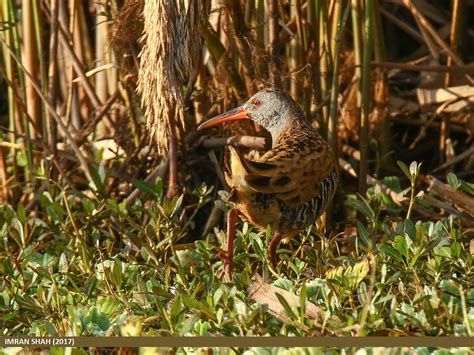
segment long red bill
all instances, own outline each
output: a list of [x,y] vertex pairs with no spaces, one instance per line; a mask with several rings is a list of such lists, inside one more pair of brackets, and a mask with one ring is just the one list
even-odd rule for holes
[[243,119],[247,119],[249,118],[248,114],[248,110],[242,106],[236,108],[214,117],[204,122],[198,126],[197,130],[200,130],[214,126],[224,122]]

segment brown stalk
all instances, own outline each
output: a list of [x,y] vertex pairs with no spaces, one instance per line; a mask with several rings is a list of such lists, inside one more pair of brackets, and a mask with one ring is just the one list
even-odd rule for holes
[[4,45],[7,50],[16,61],[18,65],[24,73],[26,77],[30,80],[31,85],[32,85],[43,102],[62,131],[62,132],[67,138],[77,158],[85,173],[87,178],[92,185],[95,186],[95,184],[86,161],[79,149],[67,127],[63,122],[62,118],[56,113],[55,108],[51,106],[49,102],[42,92],[41,88],[34,78],[30,74],[27,70],[25,66],[22,64],[13,51],[6,43],[2,37],[0,40]]
[[[450,33],[450,45],[454,52],[457,48],[458,35],[460,12],[461,7],[459,0],[453,0],[452,4],[452,15]],[[446,156],[446,141],[450,135],[450,116],[444,114],[441,122],[440,133],[440,139],[439,144],[441,161],[444,161]],[[446,72],[445,77],[445,81],[444,83],[446,88],[450,87],[452,83],[452,77],[450,72]],[[447,67],[451,67],[453,64],[453,59],[450,55],[447,59]]]
[[[91,62],[86,59],[86,43],[88,40],[88,29],[83,26],[84,13],[83,8],[84,5],[77,1],[75,1],[71,9],[72,13],[70,27],[71,29],[70,34],[72,39],[71,44],[74,51],[78,58],[78,60],[81,64]],[[72,99],[71,114],[70,118],[73,126],[76,130],[80,129],[84,122],[90,115],[90,102],[87,98],[87,92],[83,85],[78,85],[73,82],[72,87]]]
[[[307,16],[309,24],[309,43],[310,53],[308,57],[311,64],[311,73],[312,93],[314,97],[314,103],[317,107],[321,102],[321,88],[320,73],[319,40],[317,16],[317,9],[313,0],[309,0],[308,3],[308,7]],[[321,115],[317,110],[314,118],[319,119]]]
[[317,7],[319,28],[319,47],[316,48],[319,59],[319,74],[321,98],[322,100],[319,104],[321,107],[322,134],[327,137],[327,133],[329,117],[329,112],[328,105],[322,103],[329,97],[328,90],[329,85],[328,82],[328,74],[330,63],[332,63],[329,42],[328,17],[327,19],[328,11],[327,7],[328,5],[326,1],[318,0],[317,3]]
[[429,185],[428,190],[434,192],[443,199],[459,207],[463,210],[468,214],[474,217],[474,199],[470,196],[465,193],[458,191],[454,189],[449,185],[443,183],[434,177],[429,175],[427,176],[421,176],[424,182],[425,182]]
[[302,17],[303,17],[302,10],[301,0],[296,0],[295,5],[296,5],[295,12],[297,30],[298,36],[300,40],[300,44],[302,47],[304,53],[306,51],[308,47],[307,42],[308,42],[306,32],[303,26],[303,22]]
[[240,2],[231,0],[225,0],[224,3],[229,12],[230,17],[232,21],[235,40],[237,49],[242,65],[244,77],[246,81],[247,96],[253,95],[255,88],[255,72],[252,59],[252,54],[255,47],[255,42],[248,27],[245,22],[244,14],[241,7]]
[[332,23],[331,21],[330,42],[331,63],[333,67],[336,59],[337,51],[336,46],[337,48],[337,41],[339,22],[341,15],[343,4],[342,5],[343,0],[333,0],[332,4],[333,6],[331,14]]
[[[103,14],[105,10],[105,4],[97,2],[95,6],[96,7],[95,26],[95,49],[94,53],[95,57],[95,64],[97,67],[107,64],[106,57],[109,45],[108,38],[108,32],[109,30],[107,20],[107,16]],[[106,102],[108,97],[108,92],[107,71],[100,71],[95,74],[95,91],[100,102]],[[97,127],[98,136],[104,136],[106,133],[106,127],[101,121]]]
[[269,65],[270,79],[272,83],[275,87],[281,88],[282,84],[280,74],[280,64],[279,53],[280,49],[279,34],[279,27],[278,0],[267,0],[267,7],[269,15],[269,19],[268,23],[269,29],[269,41],[270,45],[269,50],[270,61]]
[[401,20],[397,17],[382,7],[380,7],[380,12],[388,19],[399,27],[403,31],[411,36],[420,43],[424,43],[424,40],[423,36],[419,33],[412,27],[405,22]]
[[245,6],[245,17],[244,21],[245,23],[250,25],[252,23],[253,15],[255,11],[255,0],[247,0]]
[[434,173],[445,169],[461,161],[474,155],[474,146],[472,146],[472,147],[460,154],[456,156],[456,157],[432,170],[431,173]]
[[7,157],[6,150],[8,149],[2,146],[0,148],[0,173],[1,191],[0,202],[3,204],[8,203],[9,199],[9,192],[8,175],[7,170],[8,166],[7,161]]
[[[51,0],[51,7],[50,30],[49,58],[48,81],[48,100],[51,107],[56,108],[58,96],[58,83],[57,79],[58,75],[58,0]],[[55,120],[47,110],[46,115],[47,119],[46,121],[47,127],[46,132],[50,151],[53,156],[56,154],[57,142],[58,139],[57,134],[57,126]]]
[[[204,39],[207,48],[217,64],[225,54],[226,50],[224,46],[220,40],[217,34],[212,27],[209,22],[208,22],[200,26],[200,32]],[[246,91],[245,85],[240,77],[238,73],[233,65],[223,65],[221,69],[225,72],[226,76],[230,78],[234,92],[234,93],[239,99],[243,100],[246,96],[242,94]]]
[[[79,76],[81,85],[83,86],[85,90],[95,109],[100,109],[103,105],[95,92],[94,88],[90,82],[79,58],[70,44],[71,40],[70,36],[64,28],[62,24],[59,21],[59,35],[62,44],[66,51],[71,57],[72,64],[77,75]],[[110,117],[107,115],[104,116],[110,121]]]
[[31,128],[31,134],[33,138],[36,138],[42,134],[42,126],[41,103],[39,96],[31,82],[33,80],[39,82],[40,72],[38,65],[38,55],[36,45],[36,39],[34,23],[34,3],[31,1],[23,1],[22,4],[23,22],[22,20],[23,28],[24,43],[22,59],[23,58],[25,70],[30,74],[26,79],[26,97],[27,113],[33,120],[34,124]]
[[[440,125],[440,123],[436,122],[432,122],[419,119],[412,119],[414,118],[407,119],[396,117],[391,117],[390,120],[399,123],[406,125],[413,126],[418,126],[430,128],[435,129],[439,129]],[[466,133],[466,129],[462,126],[457,124],[452,124],[450,129],[454,132],[461,133]]]
[[364,39],[363,62],[361,88],[362,100],[361,105],[360,134],[360,142],[359,146],[361,159],[359,169],[359,193],[365,195],[367,187],[368,163],[369,149],[369,111],[370,107],[371,69],[371,64],[373,41],[373,17],[372,15],[374,0],[367,0],[365,5],[364,26]]
[[77,142],[79,148],[86,140],[88,135],[92,133],[95,130],[96,126],[109,111],[115,101],[122,95],[118,89],[112,96],[110,96],[105,104],[97,110],[93,118],[86,122],[81,131],[78,135]]
[[474,226],[474,217],[464,212],[460,211],[449,203],[442,201],[439,200],[428,195],[429,194],[424,194],[423,199],[426,202],[430,205],[434,207],[438,208],[458,217],[463,220],[466,224],[470,226]]
[[[438,45],[451,57],[453,61],[456,65],[463,66],[464,64],[460,58],[441,38],[438,33],[428,21],[421,12],[419,12],[415,5],[409,0],[400,0],[412,14],[412,15],[429,34]],[[468,76],[468,80],[472,83],[472,79]]]
[[440,65],[416,65],[409,63],[383,62],[373,62],[372,65],[376,67],[387,69],[400,69],[410,71],[418,71],[439,72],[443,72],[458,73],[467,74],[474,73],[474,65],[470,64],[469,65],[451,66],[451,67]]
[[[290,45],[290,55],[288,61],[288,65],[289,71],[293,73],[299,70],[302,65],[303,58],[302,37],[300,37],[300,31],[296,31],[296,35],[293,35],[289,45]],[[292,75],[290,83],[290,92],[292,97],[297,101],[301,101],[302,87],[300,80],[298,79],[299,75],[296,73]],[[290,4],[290,13],[292,17],[298,18],[297,12],[298,6],[298,0],[292,0]]]
[[177,145],[175,129],[173,123],[170,128],[171,128],[169,139],[169,149],[168,153],[169,165],[169,184],[167,193],[167,197],[170,199],[175,196],[177,187],[178,162],[177,161]]

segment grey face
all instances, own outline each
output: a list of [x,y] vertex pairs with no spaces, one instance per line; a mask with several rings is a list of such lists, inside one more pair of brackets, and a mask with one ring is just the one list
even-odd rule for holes
[[271,133],[273,142],[275,142],[278,136],[285,127],[293,120],[299,117],[303,117],[303,113],[299,107],[289,95],[277,89],[272,88],[268,88],[262,90],[251,97],[243,106],[243,108],[247,109],[249,117],[264,128]]
[[251,119],[271,133],[273,143],[277,142],[280,134],[293,122],[303,119],[304,115],[302,111],[292,98],[280,90],[272,88],[267,88],[257,93],[248,101],[244,104],[238,107],[214,117],[202,123],[198,126],[198,130],[200,130],[220,124],[225,122],[242,119]]

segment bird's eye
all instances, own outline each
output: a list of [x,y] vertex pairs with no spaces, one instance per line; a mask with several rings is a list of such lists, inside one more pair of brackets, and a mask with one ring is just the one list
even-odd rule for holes
[[252,102],[252,105],[255,107],[259,107],[260,105],[260,101],[258,99],[254,99]]

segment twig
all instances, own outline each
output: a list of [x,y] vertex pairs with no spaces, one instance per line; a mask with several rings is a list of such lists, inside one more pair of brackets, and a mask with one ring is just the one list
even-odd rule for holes
[[[439,129],[440,125],[440,123],[436,122],[424,121],[420,119],[407,119],[396,117],[391,117],[390,120],[399,123],[412,126],[424,126],[429,128],[438,129]],[[466,129],[464,128],[460,125],[456,124],[452,124],[452,126],[450,127],[453,132],[462,133],[466,133]]]
[[474,154],[474,146],[473,146],[464,152],[458,155],[454,158],[447,162],[432,170],[431,173],[435,173],[442,170],[447,168],[467,158],[473,154]]
[[[62,23],[58,22],[59,33],[62,44],[72,59],[72,64],[76,73],[79,77],[82,85],[83,86],[95,109],[100,109],[103,105],[96,93],[93,87],[88,78],[81,62],[70,43],[71,43],[69,33],[64,28]],[[112,122],[108,114],[103,115],[111,122]]]
[[[419,23],[430,35],[439,46],[451,57],[453,61],[456,65],[460,66],[465,65],[461,59],[441,38],[437,32],[424,16],[416,7],[411,0],[400,0],[405,6],[412,14],[412,15]],[[473,81],[468,75],[467,77],[472,85]]]
[[410,35],[420,43],[424,43],[424,39],[423,36],[418,33],[415,29],[410,26],[405,22],[394,15],[385,9],[381,7],[380,10],[383,15],[392,22],[394,23],[401,29],[405,32]]
[[[51,3],[51,28],[49,52],[50,62],[48,73],[48,91],[49,101],[52,107],[56,107],[57,99],[57,93],[58,83],[57,79],[58,71],[58,57],[57,59],[58,50],[58,0],[53,0]],[[54,120],[47,114],[47,121],[48,127],[47,131],[49,136],[49,146],[52,153],[55,154],[57,143],[57,128]]]
[[348,145],[344,144],[341,149],[344,154],[348,155],[357,160],[360,161],[360,151]]
[[211,161],[220,180],[223,186],[227,186],[225,179],[224,174],[221,167],[213,150],[210,150],[208,153],[209,156]]
[[376,67],[387,69],[400,69],[410,71],[419,71],[440,72],[461,73],[466,74],[470,73],[474,73],[474,65],[471,64],[467,65],[462,65],[454,66],[450,67],[442,65],[416,65],[408,63],[384,62],[373,62],[372,65]]
[[[159,175],[162,179],[164,177],[168,169],[169,165],[169,160],[168,158],[164,158],[162,162],[150,172],[150,174],[145,178],[145,182],[150,184],[154,182]],[[129,206],[134,203],[135,199],[143,192],[139,189],[137,188],[127,197],[126,202],[127,206]]]
[[42,91],[39,85],[29,73],[15,54],[2,37],[0,39],[13,58],[14,58],[18,65],[30,80],[32,85],[37,92],[40,97],[43,101],[46,107],[61,129],[63,134],[66,136],[82,167],[90,184],[93,186],[95,186],[94,180],[89,170],[87,163],[80,150],[68,129],[61,119],[42,92]]
[[228,145],[235,147],[245,147],[255,149],[264,149],[266,144],[266,140],[262,137],[248,136],[231,136],[229,137],[202,137],[198,143],[204,147],[210,149],[223,146]]
[[[452,3],[452,15],[450,33],[450,46],[455,50],[457,49],[457,45],[459,25],[461,5],[459,0],[454,0]],[[445,87],[447,88],[452,85],[452,77],[450,72],[447,72],[445,76]],[[449,56],[446,63],[448,67],[451,67],[453,63],[453,57]],[[449,124],[449,121],[446,123]]]
[[359,193],[365,195],[367,184],[366,178],[368,170],[369,144],[370,135],[369,126],[370,103],[371,97],[370,89],[371,71],[371,63],[373,43],[373,10],[374,0],[367,0],[366,4],[364,20],[364,44],[362,68],[361,89],[361,110],[359,134],[360,140],[359,148],[360,152],[359,177]]
[[247,95],[250,96],[254,93],[253,83],[252,81],[255,77],[255,72],[252,59],[252,51],[255,47],[250,45],[255,43],[255,42],[251,33],[246,23],[245,24],[244,14],[242,10],[240,2],[231,0],[224,0],[225,7],[229,12],[232,20],[237,50],[241,60],[243,72],[246,83]]
[[438,200],[426,194],[425,194],[423,198],[423,200],[432,206],[436,207],[449,213],[455,215],[460,218],[464,221],[470,226],[474,226],[474,217],[471,216],[465,213],[458,210],[449,204]]
[[101,107],[93,118],[86,122],[85,126],[83,127],[81,132],[79,132],[78,146],[81,146],[86,140],[88,135],[93,132],[96,126],[100,121],[108,112],[112,105],[120,96],[120,92],[118,89],[113,95],[109,97],[106,103]]
[[269,14],[269,19],[268,23],[269,27],[270,57],[270,71],[269,69],[271,80],[273,85],[277,87],[281,87],[280,69],[279,54],[280,46],[278,26],[279,21],[278,4],[278,0],[267,0],[267,10]]
[[425,182],[429,185],[428,190],[433,191],[438,195],[445,200],[458,206],[465,211],[470,215],[474,217],[474,198],[462,192],[458,191],[454,189],[450,186],[441,182],[433,176],[427,175],[429,176],[420,176],[424,182]]

